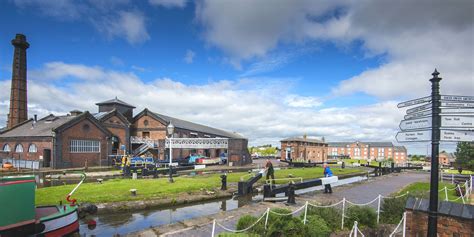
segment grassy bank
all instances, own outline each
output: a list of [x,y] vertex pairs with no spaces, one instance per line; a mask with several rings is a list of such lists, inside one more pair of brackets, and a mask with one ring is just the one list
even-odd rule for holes
[[[114,179],[103,182],[103,184],[91,183],[84,183],[72,196],[81,202],[102,203],[108,202],[127,201],[172,198],[184,193],[191,194],[194,192],[198,192],[202,189],[211,189],[220,187],[220,174],[213,174],[209,175],[185,176],[174,178],[175,182],[170,184],[166,178],[152,179],[140,179],[136,180],[126,179]],[[36,189],[36,205],[55,204],[62,200],[64,202],[67,194],[73,189],[75,185],[66,185]],[[323,169],[319,167],[314,168],[306,168],[279,170],[275,170],[275,178],[286,178],[290,173],[294,177],[301,177],[304,179],[323,177]],[[228,183],[235,183],[239,181],[241,177],[248,174],[244,172],[228,173]],[[350,174],[360,172],[360,169],[341,169],[333,168],[334,175]],[[139,195],[135,196],[130,195],[130,189],[137,189]],[[258,181],[263,183],[265,178]],[[251,176],[245,176],[246,179]]]
[[[412,195],[419,197],[425,198],[429,198],[430,183],[426,182],[415,182],[417,183],[413,183],[401,190],[400,190],[398,194],[402,194],[407,192],[407,191]],[[450,183],[442,182],[439,185],[438,189],[443,191],[438,192],[438,197],[439,201],[444,201],[446,197],[445,191],[443,190],[445,186],[449,189],[453,189],[456,186]],[[452,201],[456,199],[460,197],[456,195],[456,190],[448,190],[448,201]],[[454,202],[462,203],[462,199],[460,199]]]
[[[445,169],[444,168],[443,173],[448,174],[459,174],[458,170],[454,169]],[[467,170],[463,170],[461,174],[464,175],[474,175],[474,171]]]
[[[342,162],[343,160],[346,164],[359,163],[359,160],[361,164],[366,164],[367,162],[366,160],[350,159],[343,159]],[[370,164],[370,165],[375,166],[379,166],[379,162],[375,161],[371,161]]]

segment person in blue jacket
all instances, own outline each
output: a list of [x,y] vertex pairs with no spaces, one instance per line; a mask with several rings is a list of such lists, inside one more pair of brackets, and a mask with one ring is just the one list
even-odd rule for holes
[[[333,174],[329,166],[328,166],[325,162],[323,166],[324,170],[324,176],[327,177],[332,177],[333,175]],[[332,193],[332,189],[330,184],[325,184],[325,188],[324,193]]]

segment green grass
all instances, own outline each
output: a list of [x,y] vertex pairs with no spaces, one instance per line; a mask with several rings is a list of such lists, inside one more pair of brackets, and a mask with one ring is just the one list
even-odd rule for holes
[[[450,174],[459,174],[458,170],[456,169],[445,169],[444,168],[443,173]],[[474,175],[474,171],[467,170],[463,170],[461,174],[466,175]]]
[[[348,164],[357,163],[360,161],[357,159],[342,159],[346,164],[346,165]],[[375,166],[379,166],[379,162],[375,161],[371,161],[370,164],[371,165]],[[360,160],[361,165],[362,164],[366,164],[368,162],[365,160]]]
[[[209,175],[185,176],[174,178],[174,183],[170,184],[167,178],[151,179],[139,179],[135,180],[127,179],[114,179],[105,181],[101,184],[93,183],[83,183],[72,196],[81,202],[99,203],[123,201],[144,200],[168,198],[175,198],[181,193],[190,193],[198,191],[201,189],[207,189],[220,188],[220,174],[211,174]],[[36,205],[56,204],[61,200],[65,203],[65,197],[76,185],[65,185],[59,186],[36,189]],[[290,173],[295,177],[303,177],[303,179],[317,178],[323,176],[323,169],[319,167],[314,168],[304,168],[280,170],[275,170],[275,178],[287,178]],[[239,172],[235,173],[228,173],[228,183],[235,183],[239,181],[241,176],[245,175],[247,172]],[[359,172],[359,169],[341,169],[333,168],[334,175],[338,175]],[[138,196],[130,196],[130,189],[137,189]],[[258,181],[263,184],[265,178]],[[246,176],[245,180],[249,178],[251,176]],[[281,181],[286,184],[289,181]]]
[[[407,192],[407,191],[412,195],[419,197],[425,198],[429,198],[430,183],[424,182],[416,182],[409,185],[403,189],[399,191],[397,195],[403,194]],[[456,186],[450,183],[441,182],[439,185],[438,189],[443,191],[438,192],[438,197],[439,201],[444,201],[446,195],[444,189],[445,185],[448,189],[452,189]],[[451,201],[457,199],[458,197],[455,190],[448,190],[448,200]],[[458,203],[462,203],[461,199],[454,201]]]

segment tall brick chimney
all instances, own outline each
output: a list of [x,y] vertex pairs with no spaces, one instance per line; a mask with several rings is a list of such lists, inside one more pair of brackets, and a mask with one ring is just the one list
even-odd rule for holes
[[27,76],[26,49],[29,48],[29,44],[26,40],[25,35],[21,34],[16,34],[16,37],[11,42],[14,47],[14,53],[12,69],[12,79],[10,101],[10,108],[8,116],[7,128],[11,128],[20,123],[28,119],[27,102]]

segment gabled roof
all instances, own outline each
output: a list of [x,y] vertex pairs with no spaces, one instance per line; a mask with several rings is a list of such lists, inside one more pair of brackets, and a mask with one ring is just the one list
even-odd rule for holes
[[174,128],[179,128],[191,131],[195,131],[211,135],[222,137],[232,138],[245,139],[242,135],[234,132],[230,132],[223,130],[187,121],[176,118],[161,114],[156,113],[149,110],[145,108],[145,109],[134,117],[134,121],[143,115],[147,114],[162,122],[166,124],[172,123],[176,127]]
[[[393,147],[393,143],[391,142],[373,142],[359,141],[359,143],[367,145],[374,147]],[[358,142],[328,142],[329,147],[340,147],[350,145]]]
[[119,112],[114,108],[113,110],[106,112],[100,112],[92,114],[94,117],[95,118],[101,122],[103,122],[107,119],[113,116],[115,116],[119,117],[122,121],[124,123],[127,125],[130,125],[130,122]]
[[397,152],[407,152],[407,150],[405,146],[394,146],[394,151]]
[[0,138],[15,137],[49,137],[53,136],[53,131],[58,131],[63,130],[69,127],[74,125],[76,121],[79,121],[85,117],[88,118],[96,125],[107,134],[110,134],[110,131],[102,127],[98,121],[87,111],[77,116],[66,115],[58,116],[51,114],[39,120],[35,123],[33,119],[28,120],[21,124],[15,127],[0,134]]
[[120,100],[116,97],[113,99],[97,103],[95,104],[98,105],[104,105],[117,104],[128,107],[132,108],[136,108],[136,107],[125,102],[121,100]]
[[289,137],[291,138],[286,138],[280,141],[283,142],[302,142],[319,143],[325,143],[323,144],[327,143],[323,141],[318,139],[310,138],[298,137]]
[[52,130],[72,120],[75,116],[55,116],[51,114],[39,120],[35,123],[33,119],[28,120],[18,126],[6,131],[0,135],[0,137],[45,137],[52,136]]

